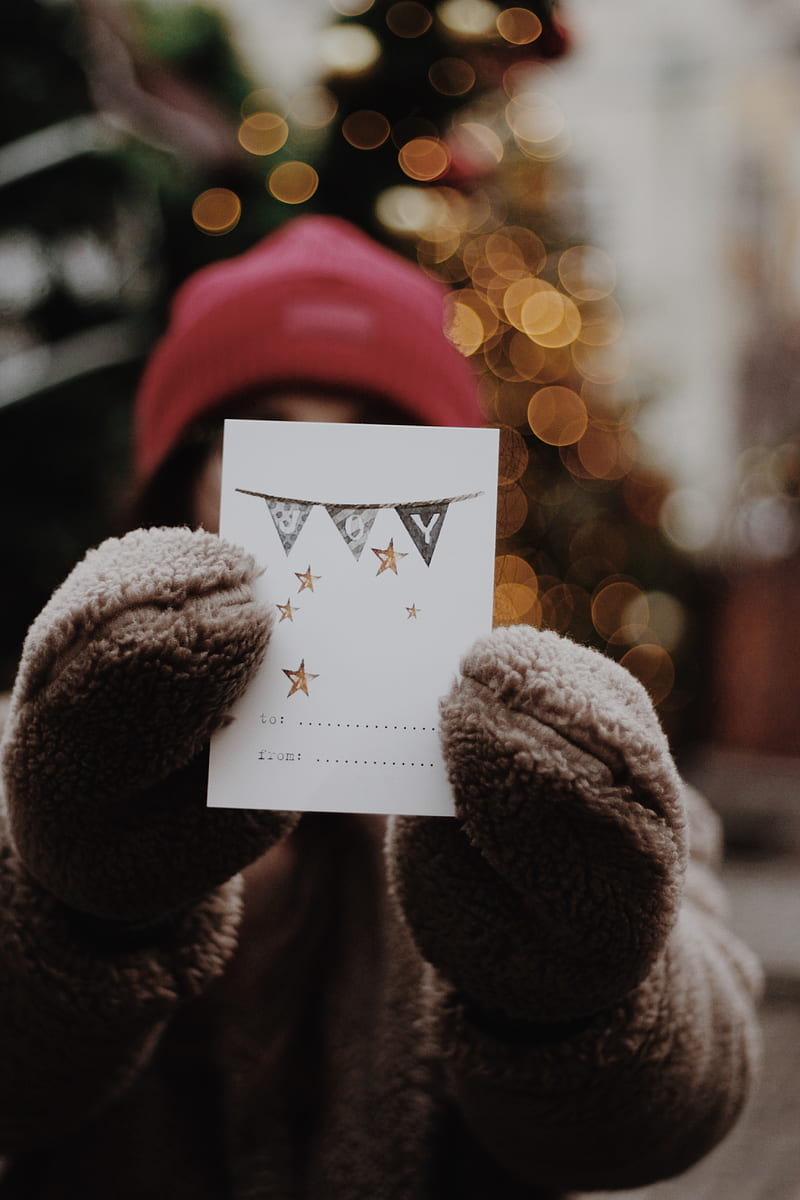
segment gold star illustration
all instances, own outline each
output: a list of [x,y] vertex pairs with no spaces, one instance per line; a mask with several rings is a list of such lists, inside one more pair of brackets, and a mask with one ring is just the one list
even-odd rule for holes
[[412,616],[416,622],[417,617],[422,610],[417,608],[416,604],[412,604],[410,609],[406,605],[406,611],[408,614],[408,620],[410,621]]
[[302,573],[294,572],[300,583],[299,593],[306,589],[314,592],[314,582],[322,578],[311,573],[310,563],[306,571]]
[[276,606],[281,614],[279,623],[285,620],[293,621],[294,613],[301,610],[297,607],[292,607],[290,599],[288,597],[285,605],[277,604]]
[[287,696],[287,698],[300,691],[309,696],[308,687],[308,682],[319,677],[317,675],[306,672],[303,658],[299,667],[295,670],[283,669],[283,672],[291,682],[292,686]]
[[393,545],[393,539],[391,539],[387,549],[380,549],[372,548],[373,551],[380,560],[381,564],[377,572],[378,575],[389,569],[397,575],[397,560],[408,555],[404,552],[396,552]]

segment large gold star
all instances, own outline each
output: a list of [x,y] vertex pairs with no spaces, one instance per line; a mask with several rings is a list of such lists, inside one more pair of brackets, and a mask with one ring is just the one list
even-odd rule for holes
[[294,572],[300,583],[299,593],[306,589],[314,592],[314,582],[322,577],[311,574],[310,563],[306,571],[302,573]]
[[397,560],[408,555],[403,552],[396,552],[393,545],[393,539],[391,539],[387,548],[383,549],[372,548],[373,551],[380,560],[381,564],[377,572],[378,575],[388,569],[397,574]]
[[281,614],[279,623],[287,619],[293,622],[293,617],[295,612],[299,611],[298,607],[293,608],[289,597],[285,605],[277,604],[276,606]]
[[283,669],[283,672],[291,682],[292,686],[287,696],[287,698],[300,691],[309,696],[308,687],[308,682],[319,677],[317,675],[306,672],[303,658],[299,667],[295,670]]

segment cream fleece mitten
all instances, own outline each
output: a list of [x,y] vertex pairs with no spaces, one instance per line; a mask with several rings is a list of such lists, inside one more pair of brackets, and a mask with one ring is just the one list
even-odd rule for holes
[[264,654],[269,639],[270,617],[254,599],[255,562],[240,550],[207,533],[165,528],[136,531],[93,549],[62,584],[31,627],[24,648],[4,739],[3,762],[12,834],[20,858],[38,882],[68,906],[94,917],[132,922],[151,922],[195,900],[236,873],[294,826],[295,815],[205,809],[206,750],[211,732],[222,725]]
[[441,706],[442,737],[458,818],[397,818],[391,835],[390,856],[394,887],[420,949],[467,1003],[490,1019],[555,1023],[591,1016],[617,1001],[643,978],[664,945],[680,904],[686,853],[682,787],[649,697],[636,679],[609,658],[548,631],[518,626],[497,629],[477,644],[462,664],[462,674]]

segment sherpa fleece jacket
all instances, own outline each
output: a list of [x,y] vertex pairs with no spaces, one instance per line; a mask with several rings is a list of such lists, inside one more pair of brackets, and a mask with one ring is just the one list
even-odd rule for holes
[[715,818],[679,780],[648,697],[631,675],[603,656],[543,630],[500,628],[474,646],[441,709],[442,742],[457,806],[456,818],[379,818],[206,810],[204,748],[267,650],[270,620],[253,599],[254,562],[208,533],[161,529],[135,532],[94,549],[58,590],[29,632],[6,724],[0,875],[0,1197],[191,1200],[542,1200],[581,1190],[633,1187],[683,1170],[720,1140],[742,1110],[757,1067],[759,967],[723,924],[723,900],[713,874],[720,844]]

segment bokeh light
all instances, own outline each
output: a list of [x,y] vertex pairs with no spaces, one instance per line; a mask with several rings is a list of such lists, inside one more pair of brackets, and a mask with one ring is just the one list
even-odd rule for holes
[[577,245],[566,249],[558,258],[558,273],[562,284],[569,293],[579,301],[594,301],[603,299],[613,291],[616,283],[616,269],[610,257],[605,251],[589,245]]
[[621,341],[595,346],[576,339],[571,346],[571,352],[574,364],[579,373],[590,382],[604,385],[619,382],[627,375],[630,365],[630,355],[627,345]]
[[450,153],[444,142],[438,138],[423,136],[413,138],[402,146],[399,152],[398,159],[401,168],[406,175],[417,181],[433,181],[445,174],[450,164]]
[[463,40],[487,38],[495,31],[500,9],[488,0],[445,0],[438,6],[437,16],[448,33]]
[[473,289],[463,288],[447,297],[445,302],[446,328],[451,341],[466,355],[474,354],[480,346],[494,335],[498,327],[498,317],[492,308],[482,296]]
[[496,19],[496,27],[501,36],[508,42],[515,45],[527,45],[535,41],[542,34],[542,24],[538,17],[528,9],[519,7],[510,7],[499,13]]
[[300,161],[288,161],[276,167],[270,174],[267,182],[268,188],[272,195],[281,202],[294,205],[303,203],[312,197],[316,191],[319,183],[317,171],[307,163]]
[[289,115],[300,125],[309,129],[322,129],[335,117],[338,107],[338,101],[330,89],[320,85],[311,85],[299,89],[292,95],[289,107]]
[[322,67],[332,75],[347,76],[356,76],[364,73],[374,67],[381,55],[381,46],[376,36],[363,25],[334,25],[322,32],[319,37],[320,58]]
[[564,446],[578,441],[585,432],[588,422],[588,415],[582,399],[576,392],[569,388],[558,385],[551,385],[540,389],[533,395],[528,406],[528,422],[532,432],[542,441],[550,445]]
[[524,559],[515,555],[500,555],[495,560],[494,605],[494,626],[521,623],[539,625],[541,620],[541,608],[538,598],[538,582],[534,571]]
[[661,704],[672,691],[675,679],[675,669],[673,661],[667,650],[657,644],[642,644],[633,647],[625,653],[620,661],[623,666],[640,681],[648,692],[654,704]]
[[435,223],[440,210],[437,196],[431,191],[418,187],[407,185],[387,189],[378,196],[375,208],[377,219],[388,230],[397,234],[421,234]]
[[451,96],[462,96],[469,92],[474,86],[476,79],[475,69],[465,59],[449,56],[438,60],[431,65],[428,72],[428,78],[432,87],[442,95]]
[[505,426],[500,428],[500,435],[498,480],[501,487],[509,485],[518,481],[526,471],[530,460],[530,456],[525,440],[518,430],[509,426]]
[[373,7],[374,0],[329,0],[330,5],[338,14],[348,17],[360,16],[369,11]]
[[457,153],[461,166],[468,165],[477,172],[489,171],[498,165],[503,157],[504,150],[502,142],[496,133],[482,122],[465,121],[454,123],[449,140],[453,152]]
[[192,218],[196,227],[208,235],[217,236],[227,234],[235,228],[241,217],[241,201],[236,193],[226,188],[216,187],[205,190],[196,197],[192,206]]
[[660,590],[646,592],[649,615],[648,641],[654,641],[669,652],[674,652],[679,646],[688,628],[688,616],[685,605],[674,595]]
[[238,130],[238,139],[243,148],[254,155],[267,156],[281,149],[288,139],[289,129],[286,121],[275,112],[255,112],[245,118]]
[[579,340],[588,345],[596,346],[607,345],[618,340],[623,331],[624,322],[621,310],[614,300],[610,298],[600,300],[583,302],[580,306],[581,327],[578,336]]
[[592,622],[597,632],[610,644],[634,644],[648,628],[650,613],[647,597],[637,584],[629,580],[615,580],[603,584],[592,598],[591,609]]
[[662,505],[659,517],[661,529],[673,544],[683,551],[697,553],[706,549],[714,539],[718,526],[718,514],[715,504],[709,495],[699,489],[683,488],[672,491]]
[[429,9],[417,0],[400,0],[392,5],[386,13],[386,24],[390,31],[398,37],[409,39],[420,37],[430,29],[433,20]]
[[388,119],[381,113],[374,110],[359,110],[348,115],[342,123],[342,133],[346,140],[355,148],[365,150],[371,150],[379,147],[388,139],[391,128]]
[[524,488],[517,484],[498,488],[496,533],[498,538],[509,538],[515,534],[521,529],[527,518],[529,509],[529,500]]

